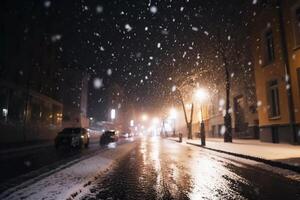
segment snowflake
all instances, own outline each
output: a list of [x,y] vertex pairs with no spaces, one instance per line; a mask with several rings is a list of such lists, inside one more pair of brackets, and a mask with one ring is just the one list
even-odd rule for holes
[[103,80],[99,78],[95,78],[93,81],[94,88],[97,89],[101,88],[103,85]]
[[176,85],[172,86],[172,92],[175,92],[176,90],[176,86],[174,86]]
[[155,6],[151,6],[150,8],[150,12],[153,14],[157,13],[157,7]]
[[54,42],[61,40],[62,36],[60,34],[56,34],[52,36],[51,37],[51,41]]
[[196,27],[192,27],[192,30],[197,32],[199,29]]
[[101,13],[103,12],[103,6],[99,5],[96,7],[96,12],[100,14]]
[[133,29],[132,28],[129,24],[125,24],[125,26],[124,26],[127,31],[129,32]]
[[45,1],[44,3],[44,7],[47,8],[49,8],[51,5],[51,1]]
[[112,70],[109,68],[107,71],[107,75],[110,76],[112,75]]

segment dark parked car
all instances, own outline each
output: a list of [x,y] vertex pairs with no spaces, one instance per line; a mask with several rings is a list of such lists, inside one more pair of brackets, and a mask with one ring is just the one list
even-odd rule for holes
[[89,135],[87,129],[83,128],[66,128],[59,132],[55,139],[55,147],[58,148],[58,147],[63,145],[64,146],[76,147],[81,148],[83,145],[86,149],[88,147],[89,143]]
[[116,142],[118,140],[118,136],[116,135],[115,131],[106,131],[101,135],[100,140],[100,145],[103,146],[108,144],[112,142]]

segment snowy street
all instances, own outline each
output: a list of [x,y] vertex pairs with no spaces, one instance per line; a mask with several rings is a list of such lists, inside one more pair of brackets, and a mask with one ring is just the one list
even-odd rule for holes
[[108,148],[95,151],[86,156],[77,159],[41,174],[5,191],[0,195],[1,199],[65,199],[69,198],[80,199],[200,199],[300,199],[300,180],[288,178],[294,173],[252,161],[207,150],[183,143],[157,137],[142,137],[123,142],[119,145],[109,145]]
[[206,200],[300,200],[300,0],[205,0],[85,0],[75,1],[59,0],[1,0],[0,69],[0,200]]
[[239,159],[184,144],[180,144],[173,141],[163,140],[157,137],[148,138],[144,137],[141,141],[130,153],[120,161],[113,171],[91,183],[84,193],[78,195],[77,199],[196,199],[194,200],[203,199],[296,199],[300,198],[300,183],[283,177],[275,173],[270,173],[270,170],[280,171],[280,169],[272,169],[261,164],[243,159]]
[[[111,165],[115,159],[127,152],[135,143],[134,139],[121,140],[117,143],[104,148],[100,147],[98,143],[93,143],[88,149],[80,150],[82,151],[76,150],[63,152],[63,150],[57,151],[52,147],[45,148],[30,154],[20,155],[7,160],[7,162],[1,162],[1,169],[6,170],[8,173],[1,173],[1,188],[0,199],[5,197],[9,199],[22,198],[27,196],[27,193],[19,193],[19,190],[24,188],[24,191],[27,191],[31,194],[29,199],[40,199],[42,194],[51,199],[56,199],[58,195],[65,195],[66,189],[72,189],[74,185],[81,185],[89,181],[90,178],[96,176]],[[14,162],[19,163],[19,168],[22,169],[22,163],[25,159],[33,165],[28,171],[28,172],[20,170],[15,172],[14,169],[9,168],[13,163],[17,166]],[[52,184],[53,188],[45,187]],[[15,177],[11,179],[8,179],[9,176]],[[15,195],[10,196],[11,192]],[[56,195],[52,195],[53,191]],[[46,189],[46,191],[41,189],[41,188]],[[49,197],[49,191],[51,194]],[[35,194],[38,190],[39,192]]]

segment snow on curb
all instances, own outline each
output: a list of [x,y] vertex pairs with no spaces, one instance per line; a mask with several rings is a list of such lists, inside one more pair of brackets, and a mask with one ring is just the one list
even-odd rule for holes
[[204,148],[209,150],[216,151],[216,152],[228,154],[233,156],[240,157],[246,159],[252,160],[258,162],[259,162],[270,165],[270,166],[277,167],[284,169],[293,171],[297,173],[300,173],[300,167],[277,161],[270,160],[259,157],[258,157],[247,155],[231,152],[222,150],[209,147],[203,146],[202,145],[190,142],[185,142],[188,144]]
[[129,144],[124,144],[114,149],[110,149],[106,151],[81,161],[71,166],[56,172],[34,183],[24,187],[16,191],[12,192],[9,190],[0,195],[0,199],[6,200],[19,199],[25,199],[36,200],[45,199],[49,200],[60,199],[70,199],[74,195],[82,190],[88,183],[92,181],[106,171],[110,169],[115,160],[123,156],[131,150],[135,145]]

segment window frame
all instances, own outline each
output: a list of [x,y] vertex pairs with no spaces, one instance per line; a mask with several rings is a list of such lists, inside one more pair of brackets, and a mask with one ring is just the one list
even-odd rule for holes
[[273,28],[267,28],[264,32],[263,34],[264,40],[263,39],[264,45],[264,54],[265,56],[264,61],[265,65],[268,65],[272,63],[276,60],[275,52],[274,37],[274,33],[272,29]]
[[[279,81],[276,79],[274,79],[267,82],[267,98],[269,106],[268,113],[269,120],[270,119],[277,119],[281,117],[280,104],[279,86]],[[272,93],[273,91],[277,91],[273,93]]]

